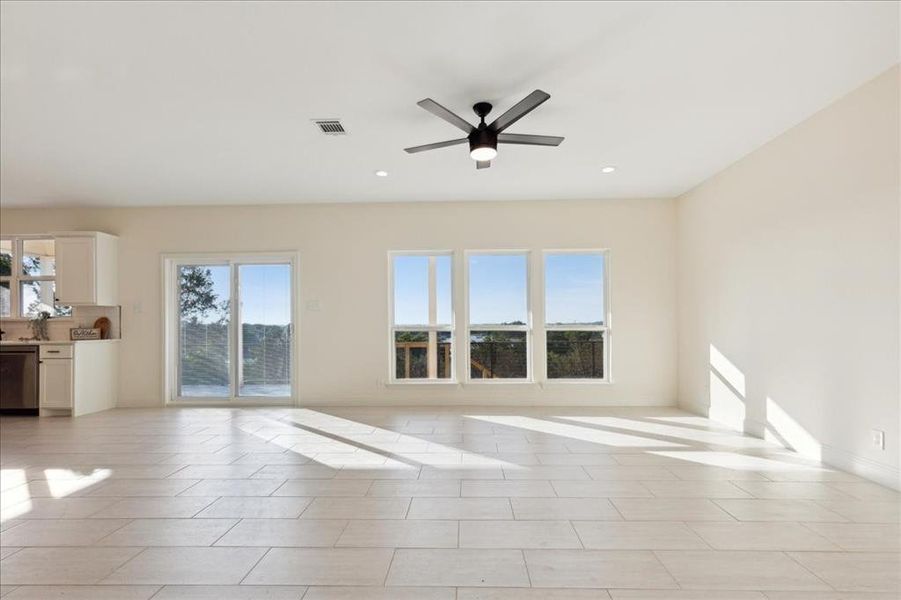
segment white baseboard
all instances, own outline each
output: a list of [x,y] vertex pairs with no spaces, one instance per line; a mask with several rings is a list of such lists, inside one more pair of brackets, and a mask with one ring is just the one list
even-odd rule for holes
[[[820,450],[820,456],[808,456],[799,451],[799,455],[818,460],[826,465],[858,476],[896,490],[901,490],[901,471],[891,466],[830,445],[822,444]],[[766,427],[765,423],[752,419],[745,419],[743,432],[754,437],[764,439]],[[682,402],[679,406],[683,409],[707,417],[708,413],[707,408],[697,404]]]
[[873,481],[884,486],[901,491],[901,471],[890,466],[825,444],[822,448],[822,461],[826,464]]

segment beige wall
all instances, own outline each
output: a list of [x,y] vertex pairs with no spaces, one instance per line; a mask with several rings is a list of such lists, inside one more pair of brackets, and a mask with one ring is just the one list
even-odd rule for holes
[[[302,403],[491,404],[675,404],[676,392],[675,260],[674,255],[675,213],[672,199],[586,202],[362,204],[136,209],[70,209],[2,210],[2,233],[33,233],[58,230],[99,230],[120,235],[120,301],[123,307],[120,406],[158,406],[162,398],[161,253],[298,250],[300,254],[300,354],[299,389]],[[549,248],[610,248],[610,286],[613,332],[613,384],[537,384],[388,387],[387,278],[388,250],[429,249],[487,249],[492,248],[526,248],[538,253]],[[321,311],[305,311],[306,301],[319,300]],[[540,302],[541,294],[533,293],[533,300]]]
[[[748,431],[782,438],[809,455],[821,454],[826,461],[898,486],[899,451],[899,71],[896,67],[810,118],[677,200],[680,401],[683,406],[725,419],[742,421]],[[886,431],[886,450],[875,449],[871,443],[871,428]]]

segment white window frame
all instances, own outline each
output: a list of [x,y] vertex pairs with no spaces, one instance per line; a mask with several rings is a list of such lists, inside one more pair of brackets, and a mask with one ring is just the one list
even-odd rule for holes
[[[6,235],[0,236],[0,240],[11,242],[12,253],[11,276],[0,276],[0,281],[8,282],[10,286],[10,316],[1,318],[6,321],[30,321],[32,317],[24,316],[22,312],[23,308],[20,304],[20,282],[51,281],[56,283],[56,275],[29,276],[22,273],[24,253],[24,241],[29,240],[53,240],[55,245],[55,237],[48,234],[22,234],[20,235]],[[50,317],[56,321],[71,321],[74,317],[70,314]]]
[[[210,253],[162,255],[163,293],[164,363],[163,384],[164,404],[189,406],[298,405],[299,341],[299,325],[298,302],[300,285],[299,276],[299,254],[294,252],[238,253]],[[178,268],[184,265],[229,266],[230,296],[229,316],[231,328],[229,340],[229,360],[231,365],[229,383],[229,396],[204,398],[178,396],[179,368],[178,330],[179,324],[178,281]],[[240,322],[241,316],[239,265],[290,264],[291,276],[290,310],[291,318],[291,354],[290,395],[286,397],[260,396],[238,396],[242,374]]]
[[[389,326],[388,347],[389,383],[401,385],[428,385],[457,384],[456,374],[457,368],[456,356],[458,350],[455,329],[456,312],[455,307],[455,259],[453,250],[405,250],[405,251],[388,251],[388,322]],[[400,256],[420,256],[429,258],[428,272],[429,324],[403,325],[395,324],[395,300],[394,259]],[[428,368],[429,378],[396,378],[396,353],[395,338],[397,332],[425,332],[429,334]],[[437,323],[437,291],[436,258],[445,256],[450,258],[450,307],[451,321],[449,325]],[[450,378],[437,378],[437,335],[440,331],[449,333],[451,341],[450,366]]]
[[[543,382],[551,384],[561,383],[592,384],[609,384],[613,382],[611,370],[612,328],[609,285],[610,277],[610,254],[609,249],[544,249],[542,253],[542,279],[541,283],[542,305],[541,331],[540,335],[542,347],[540,352],[542,360]],[[586,324],[548,324],[546,316],[547,302],[547,255],[566,255],[598,255],[602,257],[604,266],[602,284],[603,288],[604,320],[604,325]],[[546,335],[548,331],[598,331],[603,332],[603,378],[548,378],[547,373],[547,340]]]
[[[535,382],[533,352],[532,283],[532,251],[527,249],[464,250],[464,274],[463,278],[464,292],[464,347],[463,351],[464,363],[464,381],[468,384],[502,385],[531,384]],[[523,255],[526,259],[526,325],[486,324],[470,324],[470,257],[475,256],[491,256],[494,255]],[[525,378],[471,378],[471,335],[472,331],[524,331],[526,335],[526,346],[527,370]]]

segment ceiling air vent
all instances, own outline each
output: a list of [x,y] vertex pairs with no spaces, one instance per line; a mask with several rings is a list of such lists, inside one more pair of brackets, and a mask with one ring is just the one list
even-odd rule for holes
[[338,119],[314,119],[313,121],[322,133],[326,135],[345,135],[348,133]]

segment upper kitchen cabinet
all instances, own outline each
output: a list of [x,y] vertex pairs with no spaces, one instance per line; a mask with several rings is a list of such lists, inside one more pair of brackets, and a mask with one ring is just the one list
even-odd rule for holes
[[60,305],[89,305],[114,306],[118,304],[118,237],[100,232],[63,232],[53,234],[56,242],[56,303]]

